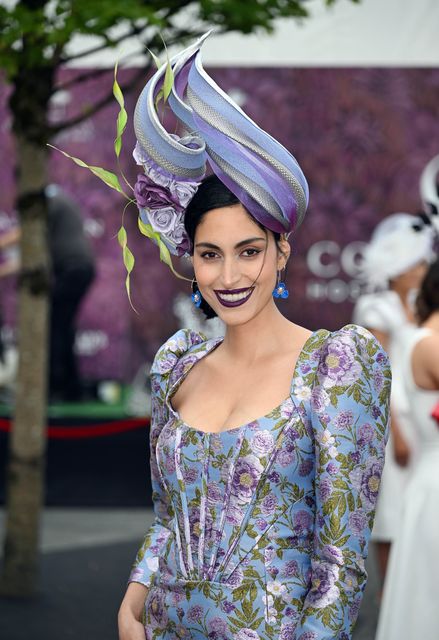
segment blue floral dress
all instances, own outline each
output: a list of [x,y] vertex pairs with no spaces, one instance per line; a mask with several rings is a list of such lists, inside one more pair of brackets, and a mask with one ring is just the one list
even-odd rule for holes
[[156,518],[137,555],[130,579],[148,586],[144,616],[146,639],[187,640],[349,640],[356,619],[367,578],[364,566],[383,464],[388,428],[390,377],[388,358],[372,335],[358,326],[349,325],[333,333],[319,329],[308,338],[300,354],[293,373],[290,396],[268,414],[245,425],[215,434],[196,429],[183,422],[171,404],[171,397],[193,366],[221,344],[221,337],[206,341],[202,335],[185,329],[178,332],[159,349],[152,367],[153,408],[150,434],[153,495]]

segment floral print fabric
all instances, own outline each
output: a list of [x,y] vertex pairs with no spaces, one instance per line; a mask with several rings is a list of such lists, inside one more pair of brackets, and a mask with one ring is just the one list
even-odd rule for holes
[[172,408],[170,398],[192,367],[220,344],[221,339],[205,340],[200,334],[185,330],[177,332],[157,353],[152,370],[153,411],[151,423],[151,468],[156,519],[139,551],[129,580],[148,586],[144,618],[146,639],[242,640],[267,639],[294,640],[349,640],[357,616],[366,580],[364,565],[382,470],[388,429],[390,370],[387,357],[370,332],[351,324],[336,332],[318,330],[310,336],[300,354],[293,374],[290,396],[267,415],[245,425],[217,434],[197,430],[184,423]]

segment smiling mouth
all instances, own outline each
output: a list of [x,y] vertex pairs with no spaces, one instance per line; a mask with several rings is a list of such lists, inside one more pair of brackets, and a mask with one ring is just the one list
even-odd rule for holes
[[230,307],[240,306],[248,300],[253,292],[254,287],[247,287],[249,288],[244,288],[232,290],[214,290],[216,296],[219,301],[223,306]]

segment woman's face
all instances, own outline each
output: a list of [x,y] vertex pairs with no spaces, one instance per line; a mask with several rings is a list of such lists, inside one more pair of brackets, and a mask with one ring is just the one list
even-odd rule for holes
[[283,240],[282,249],[284,256],[280,253],[272,233],[266,232],[256,224],[240,203],[212,210],[206,213],[196,230],[194,241],[193,263],[195,275],[201,295],[227,325],[237,325],[247,322],[257,315],[268,304],[273,304],[272,292],[276,283],[277,270],[284,267],[290,251],[288,242]]

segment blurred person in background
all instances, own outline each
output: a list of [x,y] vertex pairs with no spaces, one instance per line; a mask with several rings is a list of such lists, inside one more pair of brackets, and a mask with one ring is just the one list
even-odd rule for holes
[[[75,323],[81,303],[95,277],[95,263],[92,248],[85,234],[81,213],[77,204],[56,185],[50,185],[45,189],[48,202],[48,247],[51,265],[50,318],[49,390],[50,402],[68,402],[81,400],[83,393],[76,357],[74,352],[75,336]],[[16,226],[0,238],[0,248],[10,247],[18,244],[20,239],[20,228]],[[0,266],[0,278],[19,272],[20,260],[18,254]]]
[[439,259],[430,266],[422,285],[417,300],[417,316],[421,326],[411,333],[402,347],[400,363],[408,405],[411,425],[416,431],[418,446],[418,459],[403,497],[403,510],[399,520],[400,532],[392,547],[380,613],[376,640],[437,640],[439,636],[439,615],[437,585],[439,570],[438,542],[439,538],[439,424],[434,418],[435,407],[439,401]]
[[353,314],[353,321],[369,329],[381,343],[389,355],[392,369],[391,433],[387,447],[387,453],[380,490],[372,539],[376,544],[377,556],[382,583],[384,582],[391,544],[400,528],[400,515],[403,492],[416,459],[416,434],[411,427],[408,403],[402,379],[401,352],[409,331],[415,329],[414,300],[432,255],[432,231],[420,223],[419,217],[404,213],[396,213],[384,219],[375,229],[364,254],[362,274],[368,285],[370,292],[363,295],[358,299]]

